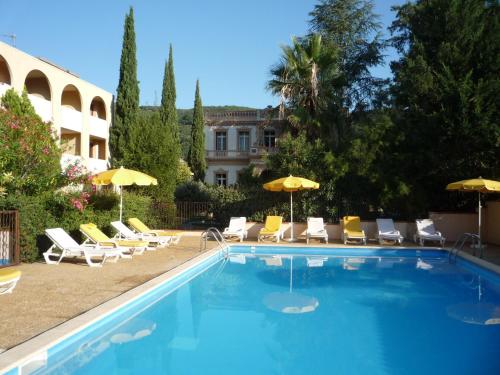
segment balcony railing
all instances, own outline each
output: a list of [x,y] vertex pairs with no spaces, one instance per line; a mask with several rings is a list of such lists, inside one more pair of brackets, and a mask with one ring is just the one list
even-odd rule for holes
[[0,98],[4,95],[7,90],[11,88],[12,87],[8,84],[3,82],[0,82]]
[[106,139],[108,138],[108,124],[106,120],[101,119],[97,117],[90,116],[89,120],[90,130],[90,135]]
[[62,122],[62,126],[66,129],[72,130],[81,133],[83,126],[83,120],[82,113],[74,109],[66,107],[62,107],[61,112]]
[[276,147],[262,147],[250,147],[249,151],[229,150],[206,150],[206,158],[219,160],[226,159],[242,159],[259,158],[267,154],[278,152]]
[[228,150],[207,150],[206,153],[206,157],[209,159],[248,159],[250,154],[250,151]]
[[37,114],[41,117],[43,121],[48,122],[52,121],[52,102],[38,96],[30,94],[28,94],[28,96]]
[[108,169],[108,161],[106,160],[101,159],[89,158],[88,161],[88,170],[92,173],[98,173],[104,171]]

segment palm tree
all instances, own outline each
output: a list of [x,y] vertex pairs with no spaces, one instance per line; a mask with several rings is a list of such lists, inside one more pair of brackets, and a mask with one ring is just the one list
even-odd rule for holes
[[280,96],[280,117],[284,119],[285,109],[290,110],[291,114],[287,118],[293,127],[299,128],[305,127],[309,133],[317,134],[318,122],[318,116],[326,104],[329,93],[328,88],[331,84],[333,78],[337,75],[336,50],[333,46],[326,46],[322,44],[322,40],[320,34],[313,34],[304,38],[298,38],[292,37],[292,46],[282,46],[282,55],[279,63],[271,69],[272,78],[268,83],[268,89],[274,94]]

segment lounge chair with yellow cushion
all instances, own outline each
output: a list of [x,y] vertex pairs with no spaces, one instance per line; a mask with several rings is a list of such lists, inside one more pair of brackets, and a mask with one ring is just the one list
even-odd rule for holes
[[136,232],[142,234],[147,234],[151,235],[158,236],[170,237],[171,239],[170,243],[177,244],[180,240],[182,232],[176,231],[156,230],[152,230],[148,227],[140,220],[137,218],[128,218],[128,223],[132,228]]
[[19,280],[21,276],[21,271],[14,268],[7,267],[0,270],[0,294],[12,293]]
[[280,239],[284,236],[281,228],[282,222],[282,216],[267,216],[264,228],[261,229],[258,235],[258,242],[266,238],[276,239],[276,242],[279,243]]
[[365,233],[361,227],[360,218],[359,216],[343,216],[343,240],[346,245],[348,241],[355,240],[361,240],[362,243],[366,245],[367,239]]
[[130,255],[137,254],[139,255],[144,253],[144,252],[148,247],[148,242],[139,240],[129,240],[111,239],[100,230],[95,224],[90,223],[80,225],[80,230],[87,239],[84,243],[89,241],[103,246],[109,246],[109,245],[117,247],[124,249],[130,253]]

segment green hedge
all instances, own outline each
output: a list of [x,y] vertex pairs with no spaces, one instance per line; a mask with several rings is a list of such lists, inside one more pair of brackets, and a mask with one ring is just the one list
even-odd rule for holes
[[[81,212],[70,206],[61,194],[55,193],[47,193],[36,196],[10,195],[0,199],[0,209],[19,209],[20,221],[20,238],[21,262],[32,262],[41,258],[43,252],[49,248],[51,243],[44,234],[45,228],[62,227],[79,242],[83,240],[79,230],[80,223],[92,222],[99,226],[109,236],[115,235],[109,223],[119,219],[119,200],[115,194],[96,195],[92,197],[90,204]],[[153,226],[158,222],[151,209],[152,201],[150,197],[124,192],[124,221],[130,217],[139,217],[148,224]]]

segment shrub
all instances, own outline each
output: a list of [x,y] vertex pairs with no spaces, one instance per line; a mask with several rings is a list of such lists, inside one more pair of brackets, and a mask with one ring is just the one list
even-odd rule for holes
[[16,193],[32,195],[56,188],[61,170],[60,163],[61,152],[53,136],[50,123],[44,123],[38,117],[22,116],[17,116],[0,108],[0,171],[13,177],[7,182],[3,183],[8,193]]
[[[48,249],[51,243],[44,234],[46,228],[60,227],[64,229],[78,242],[82,242],[83,238],[79,231],[80,223],[93,222],[109,236],[115,235],[109,223],[119,219],[119,200],[116,194],[97,194],[91,197],[89,205],[82,211],[75,209],[68,200],[64,193],[55,193],[48,192],[35,196],[12,194],[0,199],[0,209],[19,209],[20,225],[20,238],[21,262],[32,262],[41,258],[41,254]],[[131,217],[138,217],[153,226],[157,221],[151,208],[152,201],[150,197],[124,192],[124,219]]]

